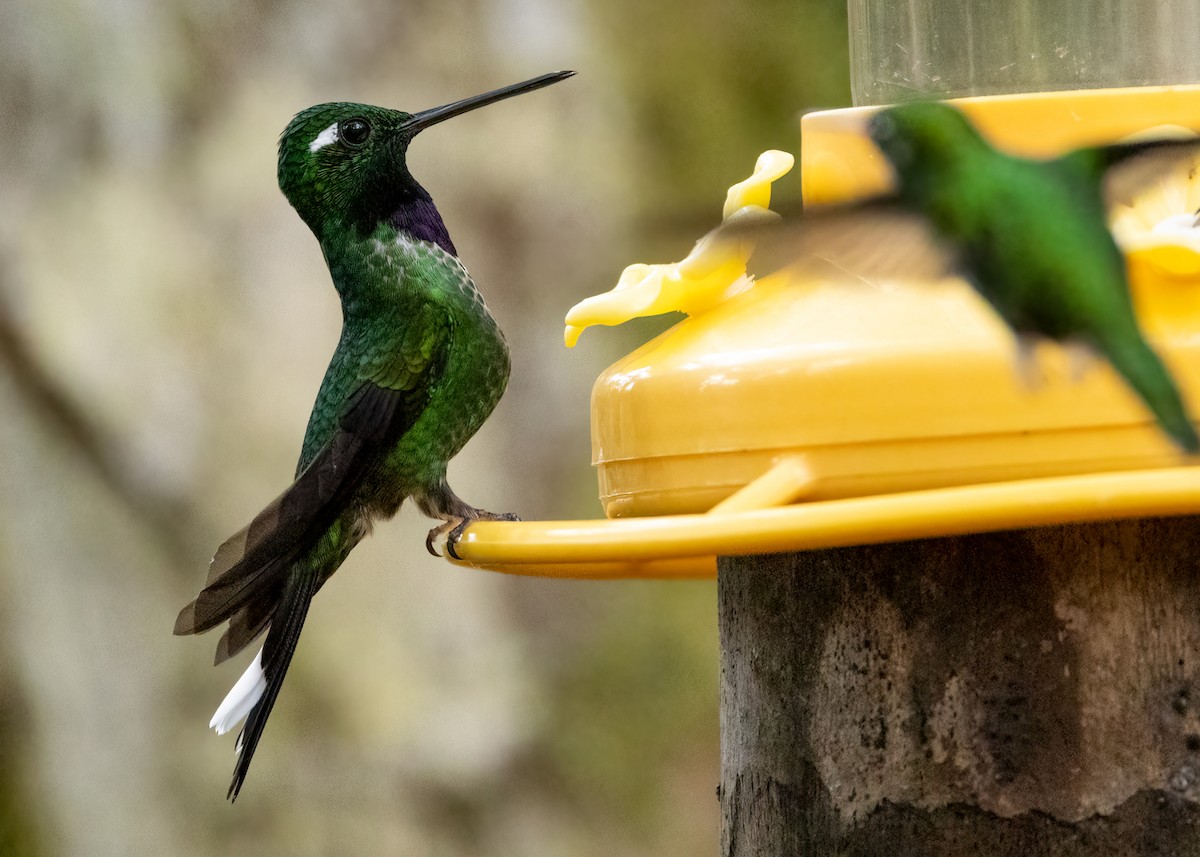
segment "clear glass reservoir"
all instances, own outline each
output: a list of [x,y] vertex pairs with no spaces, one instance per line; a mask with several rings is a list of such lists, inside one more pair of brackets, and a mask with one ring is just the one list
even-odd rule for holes
[[944,98],[976,95],[1193,83],[1200,83],[1200,2],[1196,0],[849,0],[852,93],[855,105],[887,104],[923,96]]

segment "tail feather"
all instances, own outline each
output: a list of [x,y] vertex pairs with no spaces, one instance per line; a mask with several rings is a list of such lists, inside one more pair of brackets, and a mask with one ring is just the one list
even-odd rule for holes
[[211,583],[190,603],[182,609],[177,618],[174,630],[175,635],[198,634],[216,627],[239,611],[263,596],[264,592],[279,584],[279,580],[286,575],[291,564],[299,555],[301,550],[310,545],[312,540],[264,563],[256,565],[242,565]]
[[279,600],[279,593],[272,592],[263,594],[258,600],[251,601],[230,618],[228,627],[218,642],[213,665],[218,665],[239,653],[257,638],[268,626],[274,606]]
[[265,686],[249,713],[237,743],[238,759],[227,796],[231,802],[236,800],[249,769],[254,754],[280,690],[299,638],[312,599],[320,585],[320,573],[296,568],[286,580],[278,603],[271,617],[270,628],[260,656]]
[[215,730],[218,735],[223,735],[242,722],[261,698],[266,688],[266,681],[262,666],[262,653],[261,649],[250,665],[224,699],[210,721],[209,727]]
[[1178,389],[1170,374],[1157,355],[1135,330],[1132,335],[1123,337],[1118,341],[1104,344],[1102,351],[1151,411],[1167,435],[1185,452],[1192,454],[1200,453],[1200,439],[1185,407]]

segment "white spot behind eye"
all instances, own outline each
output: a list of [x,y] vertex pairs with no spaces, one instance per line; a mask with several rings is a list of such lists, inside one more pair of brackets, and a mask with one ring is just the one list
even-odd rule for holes
[[310,143],[309,148],[310,152],[315,152],[327,145],[338,141],[338,123],[336,122],[325,129]]

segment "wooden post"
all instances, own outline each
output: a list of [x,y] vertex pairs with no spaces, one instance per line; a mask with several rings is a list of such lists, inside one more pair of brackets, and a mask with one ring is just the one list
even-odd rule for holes
[[782,555],[723,558],[718,562],[721,647],[722,853],[725,857],[986,855],[990,857],[1200,855],[1200,519],[1159,519],[1069,526]]

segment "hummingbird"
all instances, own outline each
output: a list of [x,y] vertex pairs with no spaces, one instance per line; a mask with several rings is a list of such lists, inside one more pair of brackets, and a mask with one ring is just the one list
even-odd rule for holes
[[505,339],[462,262],[430,194],[411,176],[406,161],[408,146],[422,129],[477,108],[562,81],[575,73],[562,70],[414,114],[357,103],[323,103],[299,112],[288,124],[279,141],[278,180],[281,191],[318,240],[342,306],[343,328],[308,421],[293,484],[215,551],[204,590],[179,613],[174,634],[200,634],[229,621],[215,653],[217,665],[242,651],[265,631],[264,645],[215,713],[210,726],[222,735],[246,719],[236,744],[237,760],[227,799],[237,798],[292,658],[313,597],[379,519],[391,518],[409,497],[424,514],[442,521],[425,539],[428,551],[444,535],[451,555],[465,527],[474,520],[516,520],[516,516],[479,510],[460,499],[447,484],[447,464],[492,413],[507,385],[511,365]]
[[867,124],[867,133],[895,171],[896,192],[785,219],[780,226],[752,226],[755,233],[775,233],[766,248],[768,257],[821,257],[863,276],[907,275],[930,280],[953,273],[963,276],[1013,330],[1023,348],[1036,337],[1083,345],[1106,358],[1150,410],[1168,436],[1187,454],[1200,452],[1200,441],[1172,377],[1139,330],[1130,295],[1125,260],[1106,225],[1106,196],[1122,198],[1198,151],[1198,140],[1152,140],[1082,148],[1050,160],[1025,159],[994,149],[958,109],[943,102],[913,101],[875,112]]

